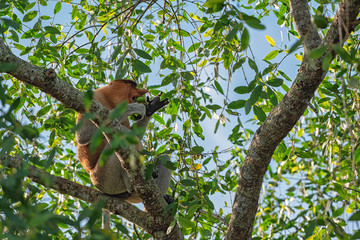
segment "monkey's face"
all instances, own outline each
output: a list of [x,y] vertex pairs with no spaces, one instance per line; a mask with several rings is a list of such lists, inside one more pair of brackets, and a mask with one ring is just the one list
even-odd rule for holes
[[115,80],[108,85],[110,89],[109,89],[111,93],[112,99],[111,99],[114,105],[118,105],[120,103],[124,101],[126,101],[129,103],[133,103],[135,102],[137,98],[142,96],[149,91],[145,89],[137,89],[137,84],[134,82],[130,80]]

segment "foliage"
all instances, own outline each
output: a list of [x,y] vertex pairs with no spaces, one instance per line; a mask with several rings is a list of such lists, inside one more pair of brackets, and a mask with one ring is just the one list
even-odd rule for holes
[[[145,155],[149,160],[160,154],[171,154],[172,163],[167,163],[174,176],[170,191],[176,199],[170,207],[187,238],[223,239],[231,212],[231,197],[237,185],[237,174],[246,154],[247,144],[259,124],[263,122],[270,111],[283,97],[297,71],[295,64],[288,70],[284,64],[292,55],[301,61],[302,55],[290,12],[288,1],[235,1],[209,0],[205,2],[169,1],[70,1],[24,0],[10,1],[0,0],[0,33],[14,53],[38,66],[55,69],[60,78],[82,91],[87,92],[118,78],[131,78],[155,95],[162,90],[171,101],[168,107],[154,116],[145,139]],[[359,220],[359,167],[360,162],[359,125],[359,34],[357,30],[342,48],[334,48],[338,55],[332,63],[324,61],[323,67],[330,70],[303,117],[276,150],[265,181],[253,234],[254,239],[331,239],[360,239]],[[84,202],[53,191],[26,179],[26,164],[31,163],[53,174],[84,184],[90,185],[89,177],[78,162],[74,145],[75,113],[34,87],[21,83],[5,73],[0,80],[0,134],[1,155],[19,155],[26,160],[22,169],[13,171],[1,168],[0,219],[1,237],[11,239],[64,238],[79,238],[90,233],[89,238],[114,238],[100,230],[99,216],[102,204],[90,206]],[[265,28],[269,28],[271,23],[286,27],[290,44],[281,44],[272,37],[261,32],[272,48],[261,61],[252,54],[254,47],[252,36]],[[333,18],[336,1],[314,1],[311,11],[314,17],[314,24],[325,33]],[[147,239],[149,235],[116,216],[112,216],[117,236]],[[313,50],[310,56],[315,59],[324,53],[326,48]],[[10,64],[0,64],[0,72],[15,67]],[[263,19],[276,20],[270,23]],[[226,145],[232,148],[222,150]]]

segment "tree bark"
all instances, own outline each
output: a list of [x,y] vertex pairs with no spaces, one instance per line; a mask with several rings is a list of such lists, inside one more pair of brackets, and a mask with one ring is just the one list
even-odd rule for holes
[[291,12],[300,37],[303,39],[304,53],[304,58],[294,82],[288,92],[283,99],[269,114],[267,118],[256,132],[250,146],[245,160],[240,172],[238,185],[232,209],[232,214],[226,240],[241,239],[245,240],[251,239],[254,220],[258,206],[259,197],[264,176],[268,168],[272,155],[277,147],[290,131],[303,114],[307,107],[316,90],[324,78],[326,74],[322,67],[324,55],[317,59],[308,60],[308,54],[314,49],[321,45],[326,46],[333,52],[331,61],[336,53],[330,48],[336,44],[342,45],[357,24],[356,18],[359,13],[360,1],[351,1],[347,0],[340,3],[335,17],[324,40],[322,42],[315,27],[311,23],[311,17],[307,0],[291,0]]
[[0,157],[0,164],[6,167],[15,169],[24,168],[28,172],[27,176],[33,181],[42,185],[48,188],[54,189],[60,193],[69,195],[90,203],[94,203],[103,199],[105,202],[104,208],[108,209],[111,213],[117,214],[132,222],[147,231],[151,228],[151,222],[155,222],[153,218],[146,212],[140,210],[136,207],[118,198],[106,195],[90,187],[84,186],[82,185],[57,176],[52,175],[43,170],[29,164],[27,164],[27,161],[18,157],[8,156],[6,157]]

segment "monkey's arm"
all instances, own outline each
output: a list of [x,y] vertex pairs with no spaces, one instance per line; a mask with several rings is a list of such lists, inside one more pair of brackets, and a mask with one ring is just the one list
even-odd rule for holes
[[129,118],[127,117],[134,115],[134,114],[138,114],[142,120],[143,119],[147,116],[147,109],[145,105],[140,103],[131,103],[129,104],[128,104],[127,108],[124,114],[123,114],[118,118],[120,122],[123,122]]
[[82,115],[80,115],[78,119],[78,123],[82,122],[80,121],[84,121],[82,124],[81,128],[77,131],[76,132],[76,138],[77,144],[81,146],[89,144],[94,133],[96,132],[97,128],[95,124],[89,120],[88,119],[84,119]]
[[[80,115],[78,120],[78,124],[80,121],[84,121],[80,129],[76,132],[76,136],[77,144],[81,145],[85,145],[89,144],[93,135],[96,131],[97,127],[94,123],[87,119],[84,119],[82,115]],[[129,104],[126,111],[119,118],[119,122],[124,122],[128,117],[129,116],[136,114],[140,115],[143,118],[146,114],[146,106],[143,105],[145,104],[136,103],[133,103]]]

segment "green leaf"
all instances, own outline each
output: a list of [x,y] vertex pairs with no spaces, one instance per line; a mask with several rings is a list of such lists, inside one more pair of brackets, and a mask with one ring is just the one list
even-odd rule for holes
[[245,106],[246,100],[235,100],[237,101],[233,101],[229,103],[227,107],[230,109],[236,109],[243,108]]
[[196,186],[196,182],[193,180],[188,179],[184,179],[180,181],[180,183],[186,186]]
[[139,49],[133,49],[138,56],[148,60],[152,60],[153,58],[148,53],[143,50]]
[[246,94],[251,92],[251,91],[248,86],[239,86],[235,88],[234,91],[239,94]]
[[120,53],[122,48],[122,45],[120,45],[116,47],[112,54],[111,59],[113,62],[115,60]]
[[317,224],[317,220],[316,219],[314,220],[310,220],[307,225],[305,229],[305,235],[304,239],[307,239],[312,236],[315,228]]
[[231,41],[236,35],[238,31],[238,28],[236,27],[234,27],[227,35],[225,38],[226,41]]
[[193,76],[192,72],[188,71],[185,71],[181,72],[181,77],[188,81],[189,81],[194,79],[194,74]]
[[24,9],[25,11],[29,11],[31,9],[35,6],[36,2],[31,2],[33,3],[26,4]]
[[195,43],[188,48],[188,53],[190,53],[196,50],[200,47],[200,43],[198,42],[199,43]]
[[241,36],[241,50],[245,50],[248,47],[249,43],[249,33],[247,29],[245,27],[244,29]]
[[314,15],[313,17],[313,21],[315,25],[319,28],[323,29],[327,28],[328,24],[328,21],[324,16],[320,15]]
[[242,66],[242,64],[247,60],[245,58],[241,58],[240,60],[236,62],[233,66],[233,71],[234,71]]
[[223,90],[221,86],[218,82],[219,81],[214,81],[215,88],[218,90],[216,91],[219,91],[223,96],[224,94]]
[[360,211],[358,211],[356,212],[350,216],[349,221],[360,221]]
[[214,210],[214,205],[210,199],[209,199],[207,195],[204,195],[204,199],[206,203],[211,210]]
[[37,112],[36,116],[39,117],[43,116],[44,115],[49,112],[52,107],[53,106],[48,105],[50,106],[46,106],[42,108]]
[[355,158],[356,162],[360,162],[360,144],[358,144],[355,151]]
[[202,206],[199,204],[195,204],[191,206],[188,210],[188,214],[191,215],[192,215],[200,209],[201,209]]
[[348,195],[341,184],[334,182],[333,185],[334,185],[334,189],[340,196],[341,197],[345,200],[349,200],[349,196]]
[[251,27],[255,29],[261,30],[265,29],[265,26],[261,24],[261,21],[255,17],[253,16],[249,16],[244,13],[242,13],[242,17],[246,24]]
[[207,0],[204,4],[203,6],[207,8],[212,8],[218,5],[218,4],[222,4],[226,1],[224,0]]
[[172,44],[175,48],[177,50],[182,52],[186,52],[185,48],[179,44],[177,42],[173,41]]
[[248,99],[245,103],[245,113],[246,115],[250,113],[252,106],[251,102],[250,104],[250,99]]
[[5,24],[6,25],[10,27],[11,27],[16,30],[20,28],[20,24],[16,22],[9,18],[1,18],[1,19]]
[[44,20],[48,20],[52,18],[51,17],[46,15],[42,15],[41,14],[40,19]]
[[338,48],[334,50],[340,55],[340,56],[344,61],[350,64],[352,64],[353,60],[352,58],[344,48]]
[[129,69],[129,65],[126,65],[122,68],[118,68],[117,73],[116,71],[115,79],[122,79],[124,78],[126,74]]
[[168,145],[163,145],[159,147],[156,151],[156,155],[160,155],[166,150],[167,146]]
[[165,121],[162,119],[164,118],[162,118],[157,114],[156,113],[152,115],[153,119],[163,125],[165,125]]
[[323,46],[319,47],[315,49],[311,50],[310,55],[309,53],[309,58],[318,58],[322,56],[325,52],[327,50],[327,46]]
[[301,40],[298,40],[292,45],[288,51],[288,55],[289,54],[297,50],[301,45],[303,40],[299,39]]
[[264,122],[266,118],[266,115],[264,111],[259,107],[255,105],[254,104],[253,109],[254,113],[261,122]]
[[349,88],[354,89],[359,88],[360,84],[360,78],[358,76],[354,76],[347,80]]
[[324,71],[328,71],[328,69],[332,60],[332,55],[330,51],[327,51],[324,57],[322,64],[322,68]]
[[203,147],[199,146],[195,146],[191,149],[192,151],[192,152],[196,154],[200,154],[203,153],[204,149]]
[[179,77],[178,73],[172,73],[168,75],[162,80],[161,86],[165,86],[175,81],[175,84],[179,78]]
[[256,64],[252,59],[248,58],[248,62],[250,67],[257,73],[258,73],[258,68]]
[[178,216],[177,219],[180,225],[181,226],[185,228],[192,228],[190,229],[194,228],[195,224],[194,226],[194,223],[187,219],[183,217]]
[[268,54],[265,56],[264,60],[272,60],[273,59],[278,55],[279,51],[280,50],[274,50],[272,51]]
[[28,12],[23,18],[24,23],[25,22],[29,22],[34,19],[37,15],[38,12],[36,11],[32,11]]
[[133,65],[134,68],[141,73],[150,73],[151,71],[150,67],[146,65],[146,64],[139,60],[134,60]]
[[111,110],[110,114],[109,115],[109,119],[112,120],[113,120],[119,117],[123,114],[124,114],[127,108],[128,103],[126,102],[122,102],[116,106],[115,109]]
[[61,8],[61,1],[58,1],[55,6],[54,10],[54,14],[58,14],[56,13],[60,12]]
[[20,135],[22,138],[31,140],[38,137],[39,135],[39,134],[38,130],[34,128],[29,125],[28,126],[24,126],[18,129],[17,130],[17,131]]
[[155,36],[150,34],[146,34],[148,35],[144,35],[143,37],[148,40],[151,41],[155,39]]
[[213,105],[206,105],[207,108],[212,110],[215,111],[222,108],[222,107],[216,104],[211,104]]
[[19,42],[19,37],[16,31],[15,31],[11,29],[8,31],[12,33],[11,37],[15,42]]
[[50,33],[51,34],[60,34],[61,32],[56,28],[52,26],[45,26],[44,28],[46,32]]
[[258,100],[262,91],[262,87],[261,85],[257,85],[259,86],[255,87],[250,96],[249,101],[250,105],[254,105]]
[[213,234],[212,233],[210,230],[202,228],[200,228],[200,232],[201,236],[205,237],[209,237]]
[[90,89],[91,90],[86,91],[83,96],[83,101],[85,106],[85,110],[86,108],[87,110],[90,108],[91,102],[92,100],[94,95],[92,90]]
[[273,78],[269,80],[265,83],[267,84],[274,87],[278,87],[282,85],[283,83],[283,79],[279,78]]

